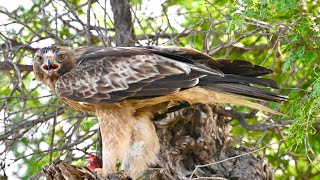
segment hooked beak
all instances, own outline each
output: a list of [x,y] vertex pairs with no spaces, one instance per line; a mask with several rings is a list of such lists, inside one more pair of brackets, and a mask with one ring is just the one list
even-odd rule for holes
[[51,61],[51,59],[47,59],[47,61],[44,61],[46,62],[42,65],[42,69],[50,76],[56,71],[60,68],[60,65],[56,63]]

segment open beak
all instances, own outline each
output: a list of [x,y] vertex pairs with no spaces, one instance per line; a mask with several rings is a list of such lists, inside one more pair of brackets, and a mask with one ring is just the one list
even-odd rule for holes
[[42,69],[50,76],[56,71],[60,68],[60,65],[56,63],[51,61],[51,59],[47,59],[43,65],[42,64]]

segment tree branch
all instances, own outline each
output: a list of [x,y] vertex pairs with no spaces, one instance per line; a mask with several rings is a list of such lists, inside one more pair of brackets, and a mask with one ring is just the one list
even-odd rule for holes
[[[4,62],[0,62],[0,71],[7,71],[14,70],[14,66],[8,61],[2,61]],[[31,65],[26,65],[16,64],[16,65],[20,71],[33,71],[33,66]]]
[[87,45],[90,46],[91,44],[91,39],[90,35],[91,37],[90,28],[90,12],[92,0],[88,0],[87,16],[87,22],[86,31],[86,35]]
[[135,42],[134,41],[133,23],[132,23],[130,7],[128,0],[124,0],[120,1],[116,0],[110,0],[110,5],[111,5],[114,16],[114,23],[116,31],[116,46],[134,46]]

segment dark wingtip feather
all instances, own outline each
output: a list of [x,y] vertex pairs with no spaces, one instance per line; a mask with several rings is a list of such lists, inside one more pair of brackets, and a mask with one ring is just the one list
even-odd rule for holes
[[236,83],[222,83],[218,84],[213,84],[205,86],[202,87],[206,89],[212,90],[230,93],[239,95],[251,98],[269,101],[274,102],[278,102],[287,101],[288,99],[288,97],[287,96],[283,96],[273,92],[267,91],[266,90],[250,86]]
[[212,57],[209,56],[201,52],[191,48],[173,47],[153,47],[147,46],[149,47],[146,47],[150,52],[169,58],[183,62],[188,63],[194,64],[195,61],[202,60],[212,60]]
[[252,77],[257,77],[259,76],[273,73],[273,71],[272,70],[261,66],[255,65],[250,62],[243,60],[233,60],[217,59],[219,60],[208,59],[208,60],[199,62],[205,64],[211,68],[215,69],[219,69],[221,71],[226,74],[231,74],[243,76]]

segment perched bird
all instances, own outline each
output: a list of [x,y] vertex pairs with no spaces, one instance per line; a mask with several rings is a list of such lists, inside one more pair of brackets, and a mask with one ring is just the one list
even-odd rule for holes
[[95,155],[91,153],[89,153],[89,163],[87,167],[91,170],[93,171],[97,168],[102,168],[102,159]]
[[103,166],[102,171],[104,175],[116,172],[116,165],[119,160],[123,170],[134,179],[147,168],[147,164],[157,161],[156,155],[159,150],[159,141],[152,118],[155,113],[162,112],[181,103],[198,104],[221,104],[228,103],[245,106],[273,113],[277,112],[244,98],[249,98],[276,102],[286,100],[286,97],[264,89],[260,87],[278,88],[277,83],[273,80],[257,77],[259,76],[272,73],[270,69],[255,65],[243,60],[215,60],[205,54],[190,48],[164,47],[119,47],[115,48],[93,47],[64,47],[52,45],[41,49],[35,54],[33,64],[36,79],[50,87],[64,102],[73,108],[85,112],[95,112],[101,129],[102,141]]

